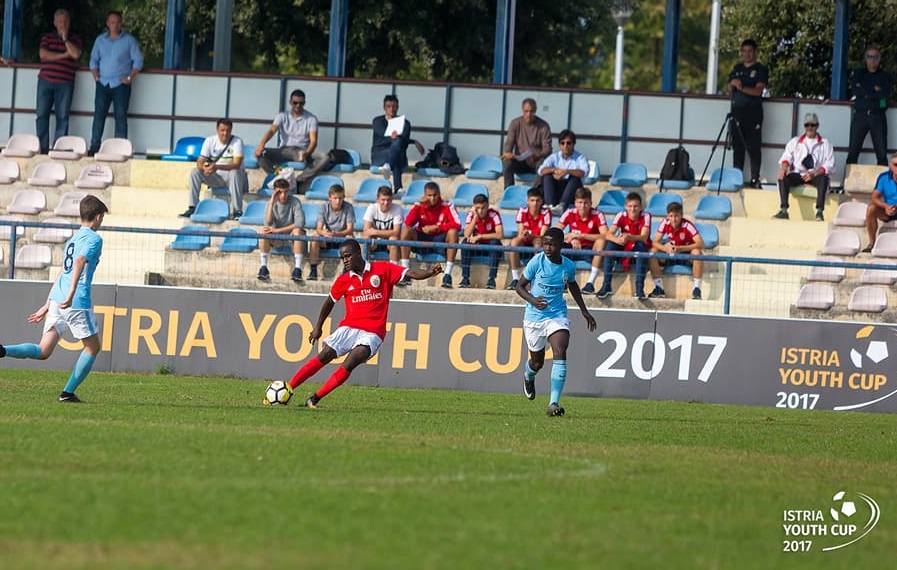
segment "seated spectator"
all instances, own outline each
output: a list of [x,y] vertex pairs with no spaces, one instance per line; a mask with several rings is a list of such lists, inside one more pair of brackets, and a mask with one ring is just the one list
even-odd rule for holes
[[[569,232],[564,234],[565,247],[576,251],[585,250],[600,252],[604,249],[608,229],[606,219],[603,213],[592,207],[592,194],[590,188],[580,187],[575,191],[574,207],[567,210],[563,213],[556,227],[563,230],[569,227]],[[591,259],[591,271],[587,282],[582,288],[582,293],[595,293],[594,283],[599,273],[601,255],[594,254]]]
[[822,137],[818,133],[819,120],[815,113],[807,113],[804,118],[805,134],[790,139],[779,161],[778,185],[780,197],[780,211],[773,216],[778,219],[788,219],[789,193],[791,188],[807,184],[815,186],[817,190],[816,209],[816,221],[824,221],[823,214],[825,199],[829,186],[830,177],[834,167],[833,148],[829,140]]
[[[467,214],[463,232],[464,238],[463,243],[502,246],[503,228],[501,214],[489,206],[488,196],[484,194],[477,194],[473,199],[473,207]],[[459,288],[470,288],[470,268],[474,251],[467,249],[461,250],[462,279],[459,284]],[[489,255],[489,276],[485,289],[495,289],[498,267],[502,252],[501,250],[490,250]]]
[[[328,191],[328,201],[321,209],[316,225],[316,234],[321,237],[342,238],[354,236],[355,215],[353,206],[345,200],[345,190],[341,185],[333,184]],[[309,246],[309,258],[310,268],[308,280],[318,280],[317,266],[319,262],[321,250],[338,250],[343,241],[310,241]]]
[[411,139],[411,123],[406,118],[401,133],[395,130],[387,132],[388,122],[397,116],[399,105],[398,98],[394,95],[385,95],[383,103],[384,114],[374,118],[372,124],[373,135],[372,136],[371,161],[373,165],[380,166],[385,177],[392,175],[393,193],[399,192],[402,188],[402,173],[408,166],[406,151],[408,146],[413,143],[421,155],[425,154],[425,149],[418,141]]
[[871,252],[875,244],[878,230],[878,221],[887,222],[897,219],[897,152],[890,157],[889,170],[880,174],[877,178],[870,203],[867,208],[865,219],[865,225],[870,243],[861,251],[867,253]]
[[[625,197],[624,211],[617,214],[608,229],[606,236],[605,251],[625,251],[648,252],[651,246],[650,236],[651,222],[651,215],[643,210],[643,204],[641,196],[638,192],[631,192]],[[610,256],[605,256],[603,265],[604,271],[603,283],[596,296],[601,299],[606,298],[612,294],[612,272],[617,258]],[[645,299],[644,286],[647,270],[647,264],[644,258],[635,259],[636,270],[635,297],[639,299]],[[624,258],[622,264],[625,268],[629,268],[628,258]]]
[[[302,90],[296,89],[289,96],[290,111],[280,113],[276,116],[254,151],[261,169],[268,174],[274,173],[276,165],[288,162],[305,162],[306,168],[296,178],[296,183],[300,185],[314,178],[325,165],[325,158],[316,152],[318,141],[318,118],[305,109],[306,97]],[[278,148],[265,148],[265,144],[277,133],[280,144]]]
[[[695,224],[684,218],[682,205],[678,203],[669,203],[667,207],[667,216],[660,224],[653,238],[651,253],[684,254],[696,256],[703,255],[704,242]],[[694,279],[692,294],[692,299],[701,299],[701,290],[703,270],[703,261],[697,259],[693,260],[679,259],[661,259],[653,257],[648,260],[654,284],[654,290],[649,294],[649,298],[664,298],[666,294],[662,286],[662,268],[676,265],[683,265],[691,267]]]
[[[402,240],[442,243],[457,244],[461,227],[459,215],[453,204],[442,201],[440,188],[435,182],[428,182],[425,186],[421,201],[413,206],[406,217],[402,231]],[[441,286],[445,288],[452,288],[451,272],[453,268],[456,252],[455,248],[449,248],[444,251],[447,261]],[[410,260],[411,246],[401,246],[401,265],[410,269]],[[402,287],[410,284],[410,280],[404,279],[398,283]],[[432,248],[423,248],[416,251],[420,253],[427,251]]]
[[242,215],[243,194],[248,191],[248,178],[243,165],[243,141],[238,137],[232,135],[233,122],[223,118],[217,121],[217,135],[206,138],[202,146],[195,168],[191,171],[189,182],[190,197],[188,209],[179,216],[190,217],[194,212],[199,199],[201,185],[205,184],[211,188],[228,187],[230,194],[232,215],[235,220]]
[[513,185],[515,173],[536,173],[536,168],[551,152],[551,129],[547,122],[536,116],[536,101],[531,98],[525,98],[522,104],[522,116],[513,119],[509,125],[507,136],[501,157],[504,166],[503,170],[504,182],[505,187]]
[[294,268],[292,272],[291,279],[298,284],[304,284],[301,270],[305,248],[305,242],[301,240],[289,240],[277,239],[276,236],[297,236],[304,235],[305,216],[299,198],[289,192],[289,181],[279,178],[274,181],[273,192],[267,206],[265,217],[265,223],[260,232],[259,247],[261,258],[261,265],[257,277],[261,281],[270,281],[270,274],[267,266],[269,254],[272,248],[285,247],[291,245],[294,256]]
[[[536,248],[542,248],[542,237],[551,225],[551,213],[544,203],[541,191],[537,188],[531,188],[527,193],[527,206],[519,208],[515,219],[517,226],[517,234],[510,242],[511,247],[524,247],[529,246]],[[513,280],[508,284],[507,290],[515,290],[521,274],[521,256],[520,252],[510,251],[509,256],[509,263]]]
[[[378,189],[376,203],[369,205],[364,214],[364,226],[362,236],[367,239],[397,240],[400,238],[404,215],[401,206],[393,203],[393,193],[389,187],[383,186]],[[391,262],[399,264],[400,256],[399,246],[388,246],[389,258]],[[376,251],[379,245],[373,242],[369,247],[369,252]],[[368,253],[363,256],[368,259]]]
[[541,178],[544,200],[554,214],[563,213],[572,201],[577,190],[583,187],[583,179],[589,172],[588,158],[575,150],[576,136],[572,131],[565,129],[559,135],[560,151],[549,155],[539,167],[538,174]]

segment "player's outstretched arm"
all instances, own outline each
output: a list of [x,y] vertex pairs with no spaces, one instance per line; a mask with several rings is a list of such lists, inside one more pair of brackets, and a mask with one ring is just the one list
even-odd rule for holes
[[409,278],[415,280],[425,280],[435,276],[443,272],[442,265],[437,263],[426,269],[410,269],[404,274]]
[[328,295],[323,304],[320,311],[319,316],[314,328],[310,333],[308,339],[310,343],[314,343],[321,337],[324,323],[335,305],[333,299]]
[[547,300],[543,297],[536,297],[532,295],[528,289],[528,286],[530,282],[525,275],[521,275],[515,288],[515,292],[522,298],[529,303],[540,310],[545,309],[548,305]]
[[597,326],[596,320],[590,313],[584,302],[579,285],[574,281],[569,281],[567,287],[578,306],[587,324],[589,331],[595,331]]

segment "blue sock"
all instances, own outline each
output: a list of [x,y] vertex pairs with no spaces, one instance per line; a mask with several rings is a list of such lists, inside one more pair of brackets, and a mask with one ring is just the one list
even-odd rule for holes
[[39,345],[32,343],[24,343],[22,344],[5,346],[7,356],[14,358],[25,359],[39,359],[40,355],[40,349]]
[[550,403],[558,403],[565,384],[567,368],[565,360],[554,360],[551,371],[551,380]]
[[77,388],[83,381],[89,373],[97,356],[90,355],[85,351],[82,352],[72,371],[70,378],[64,389],[65,392],[74,393]]
[[525,376],[526,380],[530,381],[534,381],[537,373],[531,368],[529,360],[526,360],[525,365]]

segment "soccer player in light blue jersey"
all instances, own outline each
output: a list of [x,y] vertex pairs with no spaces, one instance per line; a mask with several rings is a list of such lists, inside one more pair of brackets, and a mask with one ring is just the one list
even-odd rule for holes
[[28,317],[28,322],[38,323],[46,317],[43,335],[39,344],[27,343],[6,346],[0,345],[0,356],[44,360],[50,357],[63,334],[68,333],[82,341],[83,350],[72,371],[70,378],[58,398],[59,402],[74,403],[82,402],[74,392],[89,373],[100,350],[99,331],[91,297],[91,285],[102,251],[102,239],[97,233],[109,208],[95,196],[86,195],[80,203],[80,215],[82,226],[65,245],[62,272],[54,284],[45,304]]
[[[567,359],[566,354],[570,337],[570,322],[567,315],[567,306],[563,292],[568,289],[580,310],[590,331],[596,330],[596,321],[586,308],[580,289],[575,280],[575,265],[573,261],[561,255],[561,250],[564,245],[564,234],[559,228],[549,228],[544,235],[542,242],[542,253],[536,254],[527,265],[515,289],[518,295],[526,301],[523,326],[530,357],[525,365],[524,394],[530,400],[535,400],[535,377],[544,364],[546,343],[551,346],[553,357],[551,376],[550,403],[546,413],[549,417],[563,416],[566,410],[558,405],[567,375]],[[531,284],[531,290],[526,289]]]

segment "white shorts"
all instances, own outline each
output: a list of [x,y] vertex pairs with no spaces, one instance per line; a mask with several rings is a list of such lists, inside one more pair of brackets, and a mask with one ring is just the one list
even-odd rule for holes
[[324,343],[335,351],[338,358],[348,353],[357,346],[363,345],[370,347],[370,357],[376,354],[382,342],[381,338],[373,333],[350,327],[342,326],[324,339]]
[[99,330],[96,316],[93,309],[60,309],[58,302],[51,301],[49,310],[45,319],[44,332],[54,329],[63,337],[68,333],[76,339],[80,340],[98,334]]
[[570,322],[568,318],[556,318],[539,321],[523,321],[523,327],[528,350],[532,352],[538,352],[544,350],[548,339],[551,335],[560,330],[570,330]]

